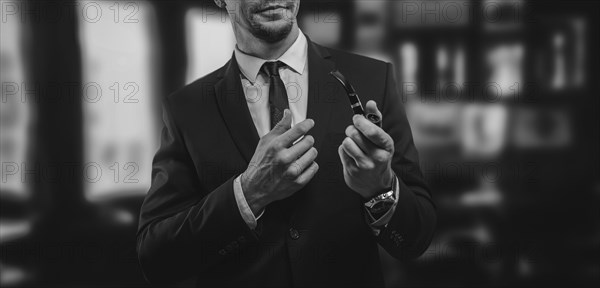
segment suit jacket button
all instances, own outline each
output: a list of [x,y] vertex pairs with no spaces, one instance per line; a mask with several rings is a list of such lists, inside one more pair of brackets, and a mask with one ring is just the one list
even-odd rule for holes
[[296,240],[300,238],[300,234],[299,233],[296,229],[292,228],[291,227],[289,231],[290,237],[294,240]]
[[223,256],[227,254],[227,251],[224,249],[222,249],[218,251],[219,255]]

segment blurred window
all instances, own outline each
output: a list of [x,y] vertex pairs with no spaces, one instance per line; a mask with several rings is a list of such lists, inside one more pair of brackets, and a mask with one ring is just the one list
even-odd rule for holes
[[385,1],[355,1],[354,4],[355,42],[354,49],[356,53],[369,57],[388,62],[392,62],[392,58],[387,54],[384,47],[387,34],[387,14],[389,3]]
[[535,109],[524,107],[516,108],[514,119],[513,144],[517,147],[521,149],[560,148],[564,148],[571,144],[571,126],[570,115],[566,110],[558,108],[539,108]]
[[407,42],[400,45],[399,44],[400,73],[400,87],[402,92],[405,97],[414,96],[418,93],[418,87],[419,59],[418,48],[415,43],[411,42]]
[[232,56],[235,45],[235,39],[229,18],[225,10],[219,10],[204,8],[195,8],[189,10],[185,17],[187,36],[186,34],[189,61],[187,75],[187,83],[191,83],[195,80],[204,76],[223,66]]
[[524,8],[525,1],[521,0],[483,0],[482,7],[480,13],[484,24],[483,27],[490,32],[497,31],[502,31],[518,29],[522,28],[523,17],[529,12]]
[[394,16],[394,26],[403,29],[411,29],[425,27],[440,27],[444,28],[453,27],[463,27],[470,23],[472,14],[473,4],[467,0],[399,0],[392,1],[393,5],[392,12]]
[[22,41],[23,19],[20,14],[23,2],[19,1],[3,2],[2,1],[2,19],[0,25],[0,81],[1,85],[0,98],[0,157],[2,176],[0,187],[0,198],[2,202],[2,214],[0,220],[0,243],[3,252],[0,258],[0,286],[5,287],[21,285],[31,272],[19,264],[19,259],[4,251],[10,251],[10,246],[30,235],[33,220],[29,216],[22,212],[28,206],[31,193],[29,183],[33,182],[35,178],[34,166],[28,156],[32,144],[30,134],[30,127],[32,122],[30,101],[34,100],[29,92],[24,91],[25,87],[32,87],[31,83],[27,83],[26,78]]
[[[25,79],[23,51],[21,39],[22,19],[17,12],[21,7],[19,1],[8,3],[4,3],[3,8],[7,14],[3,17],[0,27],[0,70],[1,92],[0,119],[0,157],[2,164],[2,185],[0,190],[3,198],[13,196],[21,199],[29,194],[23,178],[23,169],[27,169],[26,157],[30,142],[28,132],[31,119],[29,102],[32,98],[28,99],[23,90],[28,86]],[[14,13],[7,13],[14,10]]]
[[469,104],[465,106],[462,112],[462,143],[463,151],[466,157],[473,157],[483,159],[494,159],[494,157],[498,157],[504,147],[505,143],[506,126],[508,119],[508,112],[505,106],[501,104],[489,104]]
[[85,173],[86,186],[85,196],[89,200],[126,194],[144,194],[150,186],[151,178],[151,162],[158,145],[153,113],[156,88],[153,79],[154,61],[152,51],[154,35],[152,34],[156,19],[151,5],[146,1],[123,2],[111,1],[79,1],[78,10],[82,56],[83,76],[83,94]]
[[419,101],[414,101],[407,105],[407,115],[412,129],[415,145],[419,148],[432,148],[447,147],[457,145],[460,140],[460,121],[462,104],[450,103],[426,103]]
[[522,43],[518,42],[514,43],[502,43],[487,50],[487,62],[490,73],[487,85],[487,92],[491,99],[497,99],[512,96],[519,96],[518,93],[523,84],[523,65],[525,54],[525,49]]
[[312,41],[328,47],[338,47],[341,41],[342,19],[341,15],[337,12],[324,9],[311,9],[310,11],[300,16],[298,20],[299,25],[303,32],[307,34]]

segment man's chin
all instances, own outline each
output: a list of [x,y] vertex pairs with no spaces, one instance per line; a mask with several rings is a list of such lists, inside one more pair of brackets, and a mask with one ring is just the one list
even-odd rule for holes
[[290,33],[293,27],[293,23],[284,19],[279,20],[260,22],[253,25],[251,33],[256,37],[267,42],[271,43],[275,43],[280,41],[286,38]]

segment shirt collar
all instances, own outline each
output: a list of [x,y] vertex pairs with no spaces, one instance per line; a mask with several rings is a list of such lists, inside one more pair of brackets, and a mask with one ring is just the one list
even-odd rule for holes
[[235,56],[242,74],[250,81],[254,83],[264,63],[270,61],[281,61],[284,63],[297,73],[301,75],[304,73],[307,60],[307,39],[301,30],[296,40],[280,58],[272,60],[267,60],[246,54],[240,50],[236,44],[235,49]]

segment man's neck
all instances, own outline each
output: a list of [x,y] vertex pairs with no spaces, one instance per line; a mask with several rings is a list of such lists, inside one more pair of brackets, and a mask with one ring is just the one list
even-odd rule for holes
[[274,60],[282,56],[293,44],[296,40],[300,32],[298,26],[294,24],[293,28],[286,38],[278,42],[270,43],[256,37],[249,33],[235,33],[238,49],[247,54],[266,60]]

